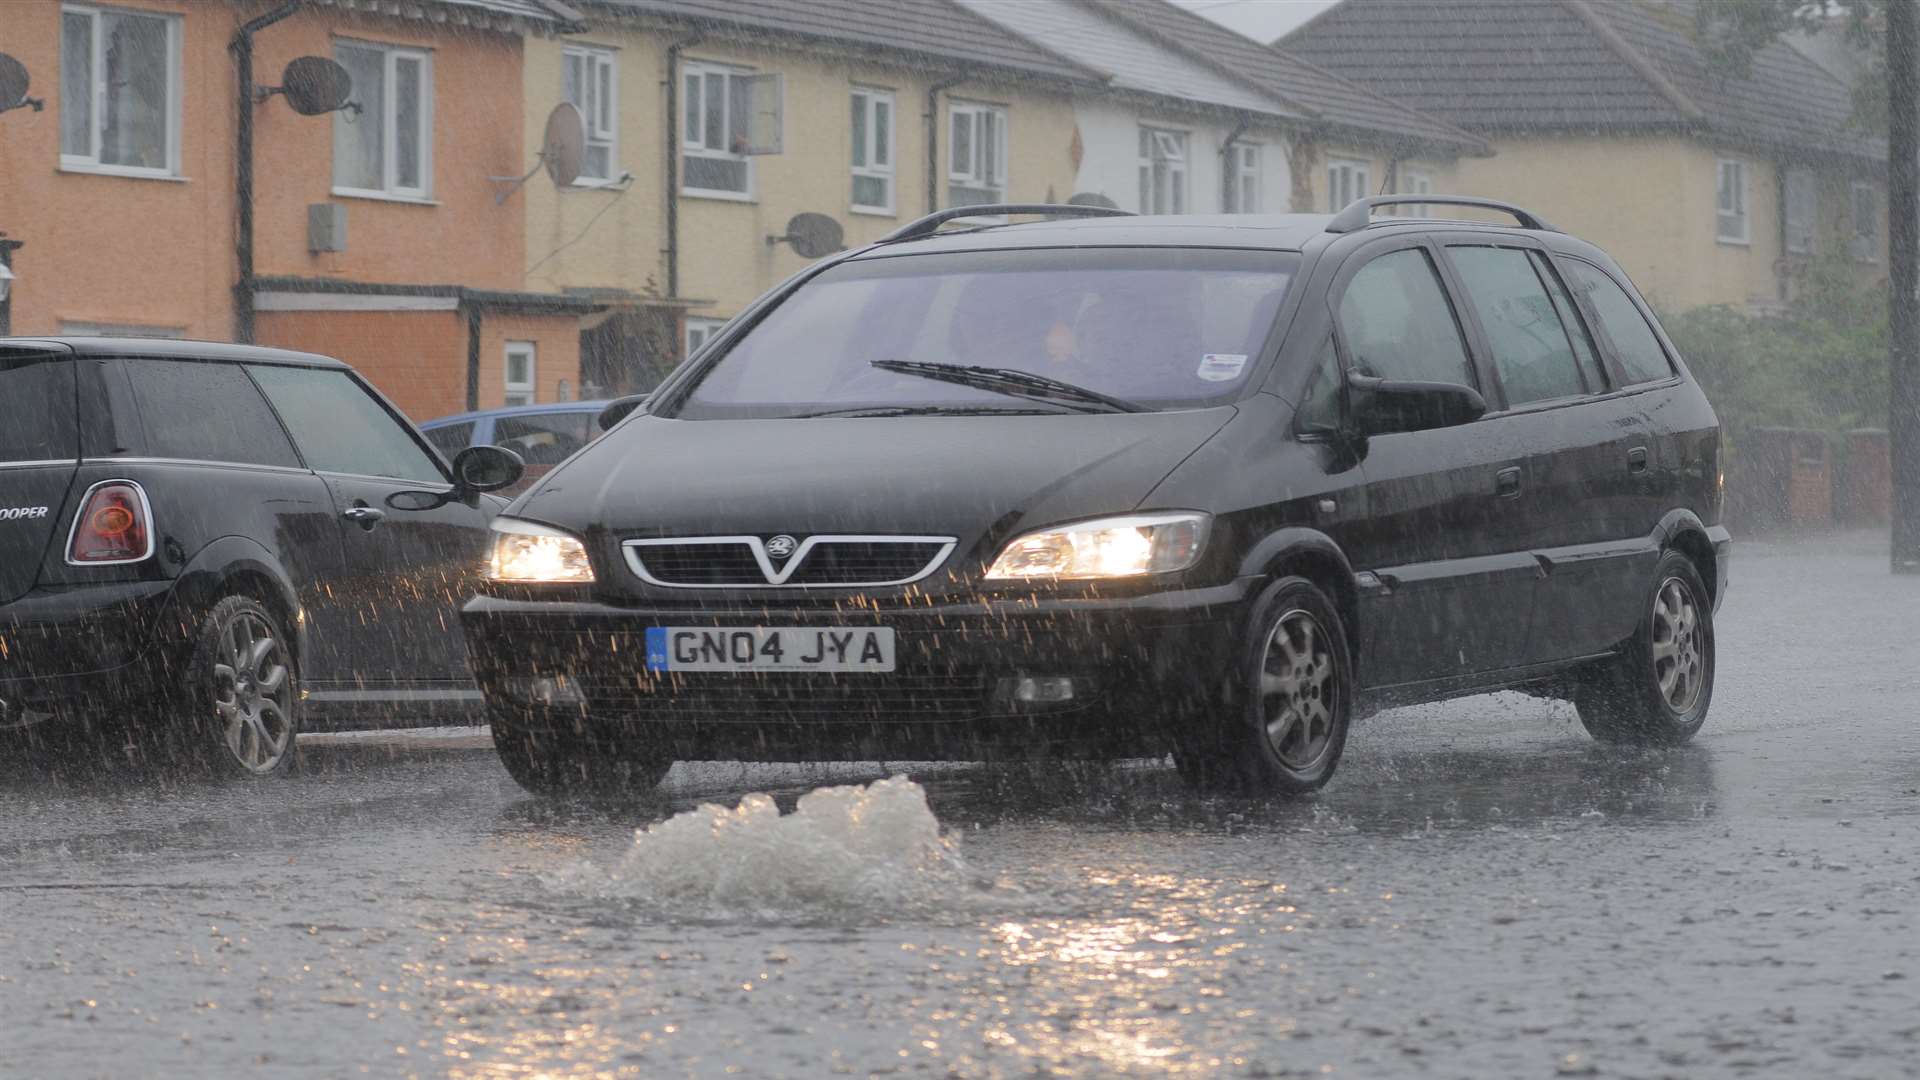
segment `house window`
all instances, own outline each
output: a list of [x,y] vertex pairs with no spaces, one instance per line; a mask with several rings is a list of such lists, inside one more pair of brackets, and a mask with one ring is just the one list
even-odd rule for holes
[[1256,213],[1260,211],[1262,148],[1259,144],[1233,143],[1228,148],[1228,172],[1226,186],[1226,211],[1232,213]]
[[956,102],[950,108],[950,152],[948,202],[951,207],[1005,202],[1007,143],[1007,115],[1005,109],[997,106]]
[[570,46],[563,50],[563,77],[562,96],[579,110],[583,122],[585,149],[577,184],[609,183],[617,178],[617,116],[618,94],[616,53],[605,49]]
[[752,156],[782,151],[783,81],[779,74],[760,74],[713,64],[689,63],[682,76],[683,106],[682,186],[688,194],[747,200],[753,193]]
[[1178,214],[1186,211],[1187,163],[1187,133],[1142,127],[1139,131],[1139,173],[1140,209],[1142,213],[1163,214]]
[[1328,171],[1328,211],[1336,213],[1358,199],[1365,198],[1370,192],[1370,166],[1361,160],[1329,160]]
[[890,92],[856,88],[851,94],[851,208],[857,211],[891,214],[894,210],[893,153],[894,135],[894,98]]
[[432,123],[433,103],[431,57],[426,52],[337,42],[334,56],[352,78],[352,99],[361,109],[333,113],[333,186],[337,193],[427,199],[431,191]]
[[686,322],[685,337],[685,357],[691,357],[709,341],[713,339],[726,324],[726,320],[703,318],[687,318]]
[[1818,226],[1818,190],[1816,177],[1810,170],[1803,168],[1787,169],[1784,175],[1783,246],[1787,252],[1795,254],[1813,254],[1816,249]]
[[503,404],[509,406],[534,404],[536,400],[535,386],[537,353],[536,345],[531,342],[507,342],[505,349],[504,396]]
[[60,89],[62,166],[156,176],[174,175],[178,172],[180,115],[180,20],[176,17],[70,5],[62,9]]
[[1718,181],[1716,238],[1722,243],[1745,244],[1749,242],[1749,224],[1747,204],[1747,179],[1745,162],[1732,159],[1720,159],[1718,163]]
[[[1423,169],[1401,168],[1398,185],[1398,194],[1430,195],[1434,190],[1432,174]],[[1408,204],[1399,208],[1401,212],[1414,217],[1427,217],[1431,215],[1431,207],[1426,204]]]
[[1879,193],[1871,183],[1854,182],[1849,186],[1849,196],[1851,227],[1850,252],[1854,259],[1864,262],[1877,262],[1881,251]]

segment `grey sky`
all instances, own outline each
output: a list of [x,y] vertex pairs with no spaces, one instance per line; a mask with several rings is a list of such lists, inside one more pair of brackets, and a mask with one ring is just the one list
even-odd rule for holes
[[1197,12],[1243,34],[1264,42],[1270,42],[1332,5],[1336,0],[1172,0],[1176,4]]

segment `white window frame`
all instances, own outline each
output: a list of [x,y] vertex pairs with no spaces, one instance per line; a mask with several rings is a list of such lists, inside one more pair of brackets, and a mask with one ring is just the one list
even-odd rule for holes
[[1230,158],[1227,175],[1229,206],[1222,208],[1233,213],[1259,213],[1261,208],[1264,158],[1264,143],[1236,141],[1228,146]]
[[[503,406],[531,405],[537,403],[538,372],[537,367],[537,343],[528,341],[507,341],[503,351]],[[526,379],[517,381],[511,377],[515,358],[524,356],[526,363]]]
[[[1883,225],[1879,190],[1871,183],[1855,181],[1849,184],[1848,219],[1849,251],[1854,260],[1865,263],[1879,263],[1882,246],[1881,233]],[[1859,233],[1859,215],[1863,200],[1872,210],[1874,219],[1872,233],[1866,234]]]
[[[88,105],[90,116],[90,154],[73,156],[61,151],[60,165],[63,170],[91,172],[130,177],[178,179],[180,168],[180,143],[182,123],[182,21],[179,15],[145,10],[65,3],[61,8],[60,34],[57,49],[64,56],[65,15],[73,14],[89,18],[93,77]],[[160,168],[101,163],[100,158],[104,119],[101,103],[105,95],[106,47],[101,30],[100,16],[105,13],[162,19],[167,28],[167,101],[164,108],[166,165]],[[56,139],[64,143],[63,132],[56,131]],[[61,109],[69,108],[62,92]]]
[[687,317],[685,321],[683,358],[690,357],[715,336],[727,325],[728,320],[702,317]]
[[59,323],[60,335],[78,337],[183,339],[186,333],[181,327],[62,319]]
[[[995,191],[993,202],[1007,202],[1008,180],[1008,110],[1001,105],[955,100],[950,103],[947,127],[948,149],[948,205],[953,206],[952,189],[956,186]],[[961,117],[968,117],[970,161],[962,162],[958,159],[952,133]],[[982,116],[991,118],[993,133],[991,163],[987,161],[985,151],[987,141],[980,138]]]
[[[382,55],[383,107],[379,121],[382,126],[382,187],[378,189],[357,188],[338,183],[336,174],[331,193],[341,196],[420,202],[431,201],[433,188],[434,84],[433,55],[430,51],[356,39],[336,38],[333,43],[335,53],[344,48],[377,52]],[[399,166],[397,119],[399,109],[397,68],[400,60],[412,60],[420,65],[420,101],[417,106],[420,184],[412,187],[399,185],[397,177]],[[344,110],[334,113],[334,124],[370,122],[368,114]]]
[[[607,170],[605,175],[590,175],[585,170],[584,157],[581,175],[572,182],[574,187],[599,187],[615,183],[622,175],[618,153],[619,93],[618,52],[607,47],[568,44],[563,48],[562,96],[565,92],[566,67],[578,63],[580,67],[581,96],[587,103],[574,102],[582,117],[585,145],[588,150],[605,148],[607,153]],[[604,88],[600,78],[603,72],[606,78]]]
[[[1716,240],[1723,244],[1743,246],[1750,244],[1751,228],[1748,170],[1746,162],[1735,158],[1718,158],[1716,170]],[[1737,230],[1729,231],[1729,219],[1738,224]]]
[[1190,196],[1189,147],[1191,142],[1188,131],[1141,125],[1138,130],[1139,209],[1142,214],[1181,214],[1187,212]]
[[[855,85],[851,91],[851,103],[863,109],[865,126],[865,145],[859,148],[865,164],[851,165],[851,176],[882,181],[886,194],[884,204],[864,204],[852,200],[850,191],[850,211],[856,213],[894,216],[896,209],[894,158],[898,155],[895,128],[897,109],[893,92]],[[875,118],[879,104],[886,105],[885,140],[887,159],[884,163],[876,161],[881,129]],[[849,138],[854,137],[850,125]]]
[[[1398,194],[1407,194],[1430,195],[1435,192],[1433,174],[1424,168],[1414,168],[1402,167],[1399,171],[1398,184]],[[1403,205],[1395,209],[1412,217],[1429,217],[1432,209],[1429,204],[1420,203]]]
[[1362,159],[1339,158],[1329,158],[1327,164],[1328,190],[1328,212],[1337,213],[1357,199],[1366,197],[1371,194],[1371,163]]
[[1782,174],[1782,247],[1787,254],[1810,255],[1817,253],[1819,245],[1819,181],[1812,169],[1796,166],[1785,169]]
[[[754,201],[757,188],[756,166],[751,155],[706,145],[704,128],[705,108],[704,96],[707,76],[723,75],[727,96],[721,114],[728,142],[742,141],[747,134],[731,131],[734,122],[732,97],[736,92],[736,80],[754,74],[750,69],[711,62],[689,61],[682,66],[680,116],[676,120],[681,126],[680,160],[678,164],[682,195],[738,201]],[[739,190],[694,187],[686,181],[685,161],[690,157],[743,162],[744,188]],[[687,123],[690,109],[702,119],[702,130],[697,139]],[[690,80],[700,87],[700,97],[696,99],[687,89]]]

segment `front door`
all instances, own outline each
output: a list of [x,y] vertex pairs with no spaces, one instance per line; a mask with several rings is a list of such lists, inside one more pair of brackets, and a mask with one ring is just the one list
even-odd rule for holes
[[[1369,437],[1359,466],[1367,487],[1368,524],[1354,536],[1349,554],[1356,572],[1374,576],[1361,612],[1365,640],[1362,678],[1369,689],[1457,677],[1513,666],[1521,653],[1531,618],[1538,565],[1519,538],[1527,497],[1519,448],[1497,421],[1483,421],[1447,428]],[[1348,369],[1387,379],[1464,384],[1487,391],[1468,350],[1466,335],[1441,280],[1432,250],[1417,240],[1371,246],[1358,253],[1335,281],[1337,337]]]
[[318,689],[382,692],[408,687],[465,686],[471,683],[457,611],[474,590],[486,556],[491,505],[482,498],[470,503],[450,498],[453,487],[441,464],[398,414],[346,369],[257,364],[250,369],[286,423],[307,462],[326,480],[333,502],[339,539],[338,559],[322,577],[322,599],[310,611],[311,682]]

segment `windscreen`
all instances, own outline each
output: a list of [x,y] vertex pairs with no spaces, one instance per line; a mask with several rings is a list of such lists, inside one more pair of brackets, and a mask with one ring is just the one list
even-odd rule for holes
[[970,252],[857,260],[834,267],[803,285],[731,347],[704,375],[677,415],[683,418],[790,417],[858,410],[950,406],[957,409],[1044,407],[991,391],[873,367],[876,360],[1003,368],[1046,376],[1152,409],[1190,408],[1236,397],[1250,377],[1299,261],[1296,255],[1264,251],[1154,248]]

